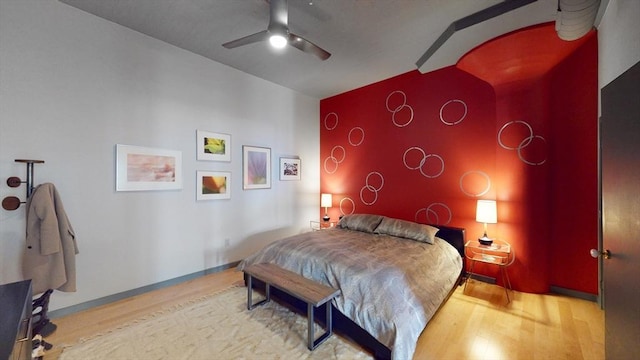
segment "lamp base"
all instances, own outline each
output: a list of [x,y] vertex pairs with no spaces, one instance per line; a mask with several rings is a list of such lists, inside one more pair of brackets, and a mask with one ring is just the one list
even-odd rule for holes
[[491,245],[493,241],[494,240],[485,236],[478,238],[479,243],[483,245]]
[[323,218],[322,217],[323,221],[327,222],[331,219],[330,218],[329,216],[325,214],[325,215]]

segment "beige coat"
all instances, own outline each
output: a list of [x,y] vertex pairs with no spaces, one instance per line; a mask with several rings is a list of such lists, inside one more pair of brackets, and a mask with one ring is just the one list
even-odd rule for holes
[[32,279],[33,295],[38,294],[50,289],[55,289],[66,292],[76,292],[76,277],[75,256],[78,252],[74,231],[65,212],[61,199],[54,185],[48,182],[37,187],[27,201],[26,251],[23,263],[23,273],[26,279]]

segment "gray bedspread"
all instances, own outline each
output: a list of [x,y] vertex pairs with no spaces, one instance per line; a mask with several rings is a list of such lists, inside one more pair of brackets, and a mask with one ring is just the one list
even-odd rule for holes
[[273,263],[309,278],[341,290],[341,295],[332,301],[336,308],[387,347],[391,349],[392,358],[396,360],[411,359],[415,351],[417,339],[428,322],[452,289],[461,271],[462,261],[458,252],[445,241],[437,238],[433,245],[408,239],[337,228],[308,232],[277,241],[239,263],[239,269],[255,263]]

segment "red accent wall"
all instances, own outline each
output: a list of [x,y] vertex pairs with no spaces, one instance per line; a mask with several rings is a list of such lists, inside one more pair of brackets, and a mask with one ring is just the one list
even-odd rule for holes
[[[589,248],[597,244],[597,46],[595,34],[584,41],[569,43],[546,39],[550,33],[548,27],[537,27],[499,38],[472,51],[458,65],[425,74],[413,71],[320,101],[320,136],[321,192],[335,195],[329,213],[334,221],[343,213],[374,213],[421,222],[465,227],[468,239],[482,236],[483,225],[474,221],[476,199],[496,199],[498,203],[498,224],[488,224],[489,236],[509,241],[516,252],[516,261],[509,269],[513,288],[529,292],[546,292],[554,285],[590,293],[597,293],[597,263],[586,258]],[[545,57],[546,64],[540,64],[540,57],[536,58],[535,70],[520,61],[519,67],[512,64],[518,54],[508,53],[493,74],[483,59],[483,46],[508,47],[510,41],[522,41],[522,32],[528,32],[528,41],[546,41],[547,48],[558,47],[562,56],[551,54]],[[482,266],[477,269],[485,275],[499,278],[496,267]]]
[[550,245],[551,265],[550,284],[597,294],[597,260],[588,255],[591,248],[598,248],[598,157],[598,92],[597,35],[593,33],[589,40],[550,72],[549,77],[554,85],[550,90],[550,122],[551,132],[554,139],[552,152],[554,157],[550,165],[550,171],[553,175],[551,190],[553,205],[551,212],[551,219],[562,219],[565,221],[552,221],[551,231],[553,235]]

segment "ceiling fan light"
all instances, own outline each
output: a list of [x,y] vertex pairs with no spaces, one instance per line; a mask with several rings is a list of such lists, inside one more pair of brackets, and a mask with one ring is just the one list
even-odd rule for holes
[[279,49],[284,48],[287,44],[287,40],[284,36],[277,34],[275,34],[270,36],[269,41],[271,45],[275,48]]

